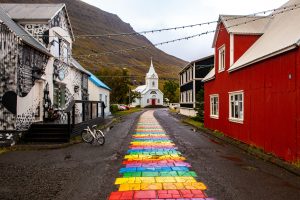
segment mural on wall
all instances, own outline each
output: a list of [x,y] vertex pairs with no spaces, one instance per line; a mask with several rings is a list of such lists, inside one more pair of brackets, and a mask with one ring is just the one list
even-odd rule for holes
[[36,112],[39,106],[41,101],[40,101],[38,97],[37,97],[32,100],[32,103],[25,112],[17,115],[16,124],[16,130],[20,131],[25,130],[27,130],[30,126],[35,120],[36,114]]
[[70,32],[71,34],[71,27],[67,19],[67,15],[65,10],[63,8],[50,22],[50,28],[55,27],[60,27],[65,30]]
[[49,41],[49,38],[45,38],[47,39],[44,38],[48,36],[49,25],[47,24],[21,24],[27,32],[28,32],[42,44],[45,46],[47,46],[48,42],[45,41]]
[[15,130],[15,124],[16,116],[12,113],[4,106],[2,102],[2,98],[5,93],[9,91],[17,91],[16,78],[15,76],[18,63],[18,38],[10,31],[6,25],[0,22],[0,33],[1,31],[0,38],[0,130]]
[[32,48],[26,45],[21,45],[20,47],[18,72],[17,74],[18,84],[18,88],[17,92],[20,97],[25,97],[30,91],[34,85],[35,81],[36,80],[40,79],[45,73],[45,69],[48,61],[48,56],[39,52]]
[[68,65],[60,60],[59,59],[55,59],[54,62],[53,67],[54,65],[54,71],[53,76],[54,74],[54,79],[60,79],[58,80],[62,81],[68,76],[69,72],[69,65]]

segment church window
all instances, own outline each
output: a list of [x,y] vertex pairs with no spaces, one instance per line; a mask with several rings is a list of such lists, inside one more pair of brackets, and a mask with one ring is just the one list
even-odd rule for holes
[[155,86],[155,82],[153,80],[152,84],[153,88]]
[[150,95],[151,94],[158,94],[154,91],[151,91]]
[[149,103],[149,99],[147,99],[147,103]]

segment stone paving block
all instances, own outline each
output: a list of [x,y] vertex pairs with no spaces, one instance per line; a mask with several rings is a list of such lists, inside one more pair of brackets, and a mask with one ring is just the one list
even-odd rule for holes
[[155,177],[156,182],[163,183],[172,183],[177,182],[175,178],[176,177]]
[[163,183],[163,189],[166,190],[174,190],[185,189],[184,185],[181,183]]
[[206,190],[207,188],[203,183],[199,182],[192,182],[188,183],[183,183],[183,184],[185,188],[185,189],[194,190],[198,189],[199,190]]
[[180,176],[184,176],[189,177],[187,176],[197,177],[197,174],[193,171],[177,171],[179,177]]
[[141,184],[131,183],[129,184],[121,184],[119,188],[119,191],[130,191],[141,190]]
[[135,177],[135,183],[155,183],[156,181],[154,177]]
[[168,177],[173,176],[178,176],[178,175],[177,171],[171,171],[167,172],[160,172],[160,176],[164,177],[168,176],[166,177],[170,176]]
[[123,177],[140,177],[142,173],[140,172],[125,172],[123,175]]
[[192,177],[175,177],[176,181],[176,182],[180,182],[184,183],[189,182],[198,182]]
[[155,198],[157,197],[156,192],[157,191],[136,191],[134,194],[134,199],[138,199],[151,198]]
[[141,190],[162,190],[162,188],[163,188],[161,183],[142,183],[140,187],[141,187]]
[[159,175],[159,172],[141,172],[142,176],[145,177],[155,177]]

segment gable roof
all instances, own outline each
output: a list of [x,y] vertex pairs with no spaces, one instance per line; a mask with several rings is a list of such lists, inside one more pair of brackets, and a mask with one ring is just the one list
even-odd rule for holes
[[[300,42],[300,30],[299,26],[300,16],[300,5],[297,5],[291,10],[281,13],[280,12],[272,17],[267,29],[266,29],[264,33],[244,54],[229,68],[229,72],[233,71],[271,57],[277,55],[295,48],[299,46]],[[283,7],[290,6],[294,4],[300,4],[300,0],[291,0],[282,6]]]
[[148,87],[146,85],[142,85],[140,86],[139,86],[135,89],[133,90],[136,92],[143,93],[143,91]]
[[215,56],[213,55],[215,54],[208,56],[192,61],[185,66],[179,73],[180,74],[191,65],[195,64],[194,63],[203,61],[207,59],[209,59]]
[[220,15],[219,18],[216,30],[216,33],[215,33],[212,47],[215,47],[215,43],[219,32],[221,22],[224,26],[227,32],[230,34],[230,33],[244,35],[261,35],[264,33],[265,29],[268,24],[270,20],[270,17],[262,16],[239,15]]
[[90,75],[89,80],[94,83],[97,87],[103,88],[110,91],[113,90],[109,87],[99,79],[93,74],[90,72],[89,73]]
[[19,25],[12,20],[0,6],[0,21],[2,21],[15,35],[21,39],[21,41],[34,48],[50,56],[52,56],[48,50],[41,44],[28,33]]
[[215,77],[215,66],[202,80],[202,82],[206,82],[214,79]]
[[12,3],[8,3],[6,4],[0,4],[0,5],[5,11],[12,19],[17,21],[22,20],[50,20],[54,18],[62,9],[66,9],[65,10],[67,17],[68,22],[70,27],[71,33],[70,33],[74,41],[74,35],[69,17],[66,7],[66,5],[62,3],[58,4],[33,4],[35,3],[27,4]]
[[92,74],[81,66],[83,65],[80,65],[72,56],[71,58],[71,63],[75,68],[84,73],[89,75]]

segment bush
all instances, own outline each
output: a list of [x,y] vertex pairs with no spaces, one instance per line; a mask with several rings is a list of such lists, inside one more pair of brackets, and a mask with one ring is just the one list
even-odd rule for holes
[[142,106],[139,105],[135,106],[135,108],[142,108],[140,107]]
[[118,110],[118,106],[116,105],[111,105],[110,108],[111,113],[116,113]]

